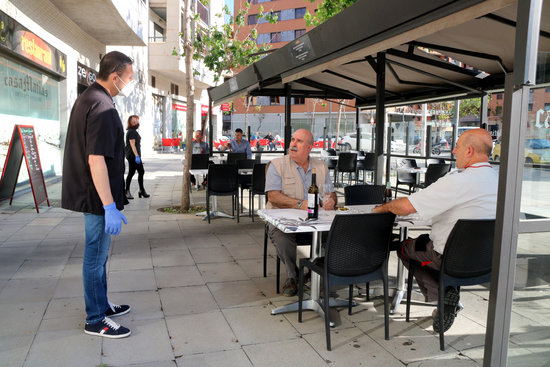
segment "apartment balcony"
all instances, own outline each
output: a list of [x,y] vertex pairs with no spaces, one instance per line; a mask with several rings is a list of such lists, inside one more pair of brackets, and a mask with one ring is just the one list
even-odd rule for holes
[[146,0],[130,0],[126,1],[104,0],[89,0],[85,1],[67,0],[51,0],[49,1],[92,37],[106,45],[142,46],[146,45],[147,17],[148,11]]

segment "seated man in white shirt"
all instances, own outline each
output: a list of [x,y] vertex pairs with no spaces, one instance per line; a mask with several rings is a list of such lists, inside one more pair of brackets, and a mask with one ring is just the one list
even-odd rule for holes
[[[325,210],[333,210],[337,199],[326,163],[318,159],[308,156],[313,146],[313,136],[309,130],[299,129],[294,134],[291,141],[288,155],[281,157],[272,160],[266,174],[265,192],[267,193],[268,201],[267,208],[293,208],[307,210],[307,204],[308,189],[312,181],[312,168],[316,168],[317,186],[324,185],[324,193],[331,193],[324,205]],[[287,271],[287,279],[283,286],[283,295],[291,297],[297,294],[296,248],[297,244],[296,234],[284,233],[273,226],[269,224],[268,233],[278,253],[279,257],[284,264]]]
[[[433,221],[430,235],[404,241],[397,250],[397,254],[408,269],[409,259],[419,261],[423,266],[415,270],[415,277],[427,303],[438,300],[438,281],[425,267],[436,270],[440,269],[445,243],[456,222],[460,219],[495,219],[498,182],[498,174],[487,162],[492,149],[492,140],[489,132],[483,129],[471,129],[461,135],[453,152],[456,157],[456,166],[459,171],[449,173],[428,187],[406,198],[401,198],[375,208],[375,212],[391,212],[401,216],[417,213],[424,219]],[[456,288],[448,287],[445,291],[444,320],[443,331],[449,330],[458,311],[459,293]],[[439,332],[440,328],[437,312],[432,313],[434,325],[434,331]]]

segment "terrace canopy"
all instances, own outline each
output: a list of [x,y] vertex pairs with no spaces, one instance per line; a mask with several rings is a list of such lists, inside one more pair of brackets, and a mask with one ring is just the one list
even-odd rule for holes
[[[481,96],[492,90],[505,90],[502,136],[502,146],[492,275],[484,362],[484,366],[504,366],[507,361],[518,237],[520,233],[548,232],[550,219],[522,220],[520,214],[525,138],[530,86],[550,82],[550,4],[541,0],[414,0],[361,0],[314,29],[255,63],[221,85],[209,89],[210,98],[216,105],[243,95],[286,96],[285,141],[287,148],[290,137],[290,96],[325,98],[354,99],[357,107],[376,108],[376,153],[378,157],[377,184],[382,182],[383,161],[384,107]],[[432,50],[465,63],[468,67],[460,67],[427,51]]]

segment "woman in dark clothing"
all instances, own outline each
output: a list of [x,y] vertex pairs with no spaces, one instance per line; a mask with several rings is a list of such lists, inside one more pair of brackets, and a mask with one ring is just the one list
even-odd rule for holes
[[146,193],[143,183],[144,169],[141,159],[141,155],[140,142],[141,138],[137,130],[139,127],[139,118],[137,115],[133,115],[128,118],[126,138],[126,158],[129,164],[128,174],[126,180],[126,197],[129,199],[134,199],[130,192],[130,185],[135,172],[138,171],[138,178],[139,190],[138,194],[140,198],[143,197],[148,198],[150,195]]

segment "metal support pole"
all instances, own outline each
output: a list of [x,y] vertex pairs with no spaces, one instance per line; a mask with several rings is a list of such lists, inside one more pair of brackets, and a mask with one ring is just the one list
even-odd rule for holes
[[356,108],[356,150],[359,151],[361,150],[360,142],[361,138],[361,134],[359,118],[360,118],[359,114],[360,112],[359,108]]
[[530,87],[535,81],[537,54],[543,0],[524,0],[517,3],[517,22],[516,31],[514,72],[506,76],[504,100],[501,158],[497,204],[495,235],[486,337],[485,342],[484,366],[507,366],[508,352],[517,250],[518,233],[523,175],[525,137],[527,128],[529,95]]
[[485,129],[488,130],[488,96],[489,95],[485,94],[481,97],[481,101],[480,108],[481,109],[480,114],[481,119],[480,120],[480,127]]
[[291,139],[291,84],[285,84],[285,119],[284,142],[284,154],[287,154]]
[[[384,183],[384,137],[385,115],[385,84],[386,56],[385,52],[377,52],[376,65],[377,78],[376,91],[376,141],[375,148],[376,160],[375,183],[380,185]],[[389,156],[387,162],[387,180],[389,180]],[[388,152],[389,155],[392,152]]]
[[327,129],[326,124],[323,128],[323,149],[325,149],[325,150],[330,148],[330,146],[328,146],[326,141],[327,137]]
[[209,130],[208,139],[208,143],[210,148],[209,151],[210,151],[209,155],[212,156],[213,152],[213,120],[212,122],[213,116],[212,111],[213,107],[212,100],[209,96],[209,100],[208,107],[209,107],[208,112],[208,122]]

